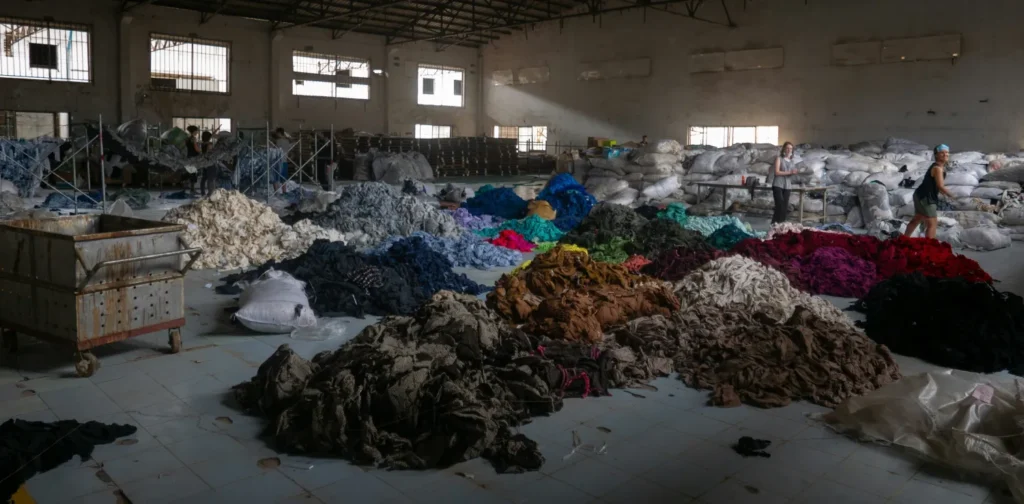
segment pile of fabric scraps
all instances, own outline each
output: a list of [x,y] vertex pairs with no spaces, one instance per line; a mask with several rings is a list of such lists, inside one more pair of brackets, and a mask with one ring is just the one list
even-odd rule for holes
[[788,222],[773,223],[766,236],[766,239],[772,239],[787,233],[800,233],[806,230],[809,230],[823,232],[836,232],[831,229],[820,229],[808,227],[798,223],[786,221]]
[[24,202],[18,195],[7,192],[0,192],[0,219],[8,219],[24,210]]
[[656,257],[665,251],[679,247],[698,247],[705,242],[704,236],[697,232],[679,226],[674,221],[663,219],[656,219],[648,222],[638,230],[635,238],[627,249],[630,253],[642,255],[646,257]]
[[704,236],[710,236],[716,231],[724,227],[732,225],[742,230],[746,230],[751,234],[756,234],[749,231],[748,226],[737,217],[733,216],[711,216],[707,217],[695,216],[689,216],[683,226],[687,229],[699,232]]
[[791,258],[806,256],[823,247],[837,247],[876,265],[879,280],[899,274],[905,274],[917,271],[929,276],[944,278],[963,277],[974,282],[991,282],[991,277],[973,260],[953,252],[949,244],[932,239],[898,237],[882,241],[870,236],[805,230],[798,233],[777,234],[774,238],[762,241],[748,240],[740,243],[732,250],[737,253],[760,260],[770,258],[780,263],[788,263]]
[[642,269],[643,273],[660,279],[672,282],[678,281],[710,261],[724,255],[721,251],[716,250],[703,242],[690,247],[677,247],[666,251],[659,255]]
[[645,266],[650,265],[652,261],[640,255],[631,255],[622,263],[623,267],[634,273],[639,273]]
[[534,416],[560,411],[563,397],[581,397],[600,389],[607,380],[599,357],[582,358],[579,348],[571,348],[561,357],[557,348],[544,348],[541,340],[509,327],[479,299],[441,291],[411,317],[392,317],[365,329],[352,341],[333,352],[322,352],[310,361],[302,358],[284,344],[261,365],[254,379],[234,387],[239,404],[266,417],[278,451],[339,456],[358,464],[395,469],[423,469],[445,467],[478,457],[488,458],[500,474],[538,470],[545,462],[535,442],[510,430]]
[[960,278],[943,279],[916,274],[898,275],[876,284],[867,295],[854,304],[853,308],[866,314],[866,321],[862,324],[868,336],[877,342],[886,345],[896,353],[920,358],[936,365],[984,373],[991,373],[1007,370],[1018,376],[1024,374],[1024,301],[1016,294],[998,291],[988,284],[966,281]]
[[656,214],[657,218],[670,220],[676,222],[681,226],[685,226],[688,218],[685,205],[681,203],[671,203]]
[[311,306],[320,317],[411,314],[440,289],[475,294],[483,293],[488,289],[471,281],[464,275],[455,273],[450,262],[443,256],[431,250],[422,238],[414,237],[408,240],[395,243],[383,255],[371,255],[359,253],[352,247],[339,242],[318,241],[312,244],[305,253],[295,258],[282,261],[271,261],[253,270],[223,278],[225,285],[217,288],[217,293],[232,294],[239,292],[233,286],[239,282],[252,282],[271,269],[287,272],[296,278],[307,283]]
[[527,203],[510,188],[494,188],[486,190],[482,186],[473,197],[462,203],[462,207],[467,209],[473,215],[492,215],[507,219],[519,219],[526,215]]
[[527,216],[536,215],[546,220],[554,220],[556,217],[556,211],[554,210],[549,202],[542,200],[532,200],[528,202],[527,212]]
[[322,239],[345,243],[349,237],[332,229],[324,229],[305,220],[291,227],[283,223],[276,213],[268,206],[234,191],[227,191],[218,189],[209,197],[170,210],[164,217],[163,221],[186,225],[181,238],[187,247],[199,247],[204,250],[194,265],[197,269],[214,268],[227,269],[244,268],[274,260],[286,259],[303,253],[315,240]]
[[27,140],[16,140],[0,138],[0,179],[12,183],[17,188],[19,196],[25,198],[34,197],[38,189],[46,171],[50,166],[49,157],[52,153],[59,159],[61,141],[52,138],[42,137],[37,139]]
[[899,369],[887,348],[872,341],[850,325],[828,321],[816,316],[804,306],[795,306],[788,318],[780,320],[757,310],[757,306],[704,304],[679,311],[670,317],[649,317],[631,321],[622,332],[641,340],[679,342],[674,364],[682,380],[691,387],[711,390],[710,403],[719,406],[739,406],[742,402],[761,407],[783,407],[796,400],[806,400],[829,408],[852,396],[859,395],[900,379]]
[[637,214],[643,217],[648,220],[658,218],[658,214],[666,208],[648,204],[644,204],[634,209]]
[[538,253],[544,253],[549,251],[559,245],[557,242],[539,242],[533,250],[534,252]]
[[637,233],[648,221],[628,207],[616,204],[604,202],[596,205],[578,227],[566,233],[561,242],[589,248],[598,243],[605,243],[616,237],[620,237],[630,241],[635,238]]
[[593,259],[597,261],[612,263],[622,263],[631,256],[626,251],[626,247],[629,246],[630,242],[620,237],[615,237],[608,241],[593,245],[588,251]]
[[826,322],[839,325],[854,326],[849,318],[832,303],[794,288],[783,273],[748,258],[737,256],[730,256],[712,260],[674,283],[674,289],[684,311],[727,306],[748,313],[759,312],[779,323],[789,320],[797,306],[802,306]]
[[274,190],[274,182],[268,179],[268,168],[271,174],[276,173],[286,157],[285,151],[275,146],[269,146],[264,148],[255,149],[245,148],[238,153],[235,165],[235,175],[238,181],[238,190],[247,195],[257,197],[266,197],[268,190]]
[[790,262],[799,277],[796,281],[790,277],[794,284],[799,284],[812,293],[843,297],[859,298],[865,295],[877,280],[877,269],[873,263],[855,256],[846,250],[838,247],[821,247],[807,256],[795,258]]
[[85,194],[76,192],[68,194],[57,192],[50,193],[41,204],[36,207],[54,210],[63,209],[92,209],[99,208],[102,204],[102,191],[93,191]]
[[622,266],[596,261],[587,254],[557,248],[535,258],[528,267],[515,275],[503,275],[488,298],[488,305],[515,324],[525,324],[523,328],[533,334],[543,334],[555,339],[594,342],[602,341],[605,328],[624,323],[637,317],[656,314],[667,315],[678,308],[679,304],[670,290],[660,283],[632,273]]
[[0,502],[9,502],[22,484],[34,476],[52,470],[71,460],[76,454],[82,462],[90,459],[95,446],[109,444],[120,438],[134,434],[138,428],[132,425],[106,424],[94,421],[82,423],[75,420],[63,420],[50,423],[11,419],[0,424],[0,475]]
[[528,240],[516,231],[506,229],[499,232],[497,236],[486,241],[494,246],[514,251],[523,252],[529,252],[534,250],[534,244]]
[[467,233],[454,237],[440,237],[427,233],[416,231],[409,237],[402,237],[392,236],[373,249],[369,253],[376,255],[384,254],[396,243],[414,239],[422,240],[430,249],[445,257],[454,267],[471,267],[479,269],[514,266],[522,262],[522,253],[510,247],[492,245],[481,238],[471,233]]
[[537,200],[548,201],[558,216],[554,220],[555,225],[564,232],[576,228],[580,223],[590,212],[597,202],[595,197],[590,195],[582,185],[578,183],[570,173],[560,173],[549,180],[545,186],[537,196]]
[[558,241],[564,234],[559,228],[554,225],[552,221],[546,220],[536,215],[532,215],[522,219],[509,220],[504,222],[496,228],[489,228],[475,232],[486,238],[493,238],[498,236],[501,231],[506,230],[512,230],[518,233],[530,241],[535,243],[549,241]]
[[147,208],[149,203],[151,200],[151,196],[149,192],[143,189],[133,188],[128,188],[120,191],[114,195],[113,200],[124,200],[131,209],[136,210]]
[[467,208],[457,208],[459,209],[445,211],[451,214],[454,219],[462,228],[473,231],[496,227],[503,223],[506,219],[489,215],[473,215]]
[[443,202],[456,203],[460,204],[475,195],[474,194],[473,190],[464,186],[457,186],[449,182],[445,187],[438,191],[437,196],[438,200]]
[[381,182],[367,182],[345,186],[337,200],[330,204],[325,212],[310,218],[314,224],[346,233],[360,232],[361,241],[357,244],[370,246],[378,244],[390,236],[407,236],[417,231],[421,231],[440,236],[455,236],[463,232],[449,213],[428,204],[415,197],[403,195],[396,187]]
[[752,238],[756,238],[756,236],[748,232],[744,229],[734,225],[726,225],[713,232],[707,239],[709,244],[716,249],[728,251],[735,247],[741,241]]

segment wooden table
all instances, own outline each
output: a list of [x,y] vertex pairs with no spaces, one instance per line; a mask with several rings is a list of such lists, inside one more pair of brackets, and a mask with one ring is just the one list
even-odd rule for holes
[[[812,192],[818,192],[822,193],[823,206],[822,215],[822,222],[827,224],[827,187],[823,186],[817,187],[811,187],[795,186],[790,188],[790,191],[799,193],[799,221],[801,224],[804,220],[803,202],[805,193]],[[696,182],[697,190],[697,201],[700,202],[700,194],[702,186],[711,189],[718,188],[723,189],[723,198],[722,209],[723,215],[727,210],[727,202],[726,194],[727,189],[750,190],[751,186],[711,182]],[[756,191],[761,190],[772,191],[772,186],[766,185],[759,185],[752,188]]]

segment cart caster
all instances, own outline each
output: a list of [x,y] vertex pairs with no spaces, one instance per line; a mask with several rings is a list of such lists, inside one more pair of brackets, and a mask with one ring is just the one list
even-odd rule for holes
[[100,361],[90,352],[81,352],[76,355],[75,369],[79,377],[91,377],[100,367]]
[[16,353],[18,350],[18,341],[16,331],[5,329],[2,332],[2,350],[6,353]]
[[173,354],[179,353],[181,349],[181,337],[179,328],[169,329],[169,343],[172,355]]

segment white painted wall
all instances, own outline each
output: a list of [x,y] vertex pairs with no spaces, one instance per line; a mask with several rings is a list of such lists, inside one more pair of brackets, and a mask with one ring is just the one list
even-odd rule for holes
[[[640,10],[603,16],[600,27],[589,18],[567,19],[561,33],[557,22],[540,25],[534,31],[505,38],[484,49],[484,90],[481,129],[489,130],[494,125],[547,125],[552,141],[583,143],[588,136],[606,136],[622,140],[639,139],[642,134],[683,140],[690,125],[779,125],[781,140],[830,144],[896,136],[932,143],[947,142],[955,149],[1003,150],[1024,147],[1024,94],[1018,91],[1024,76],[1024,49],[1018,24],[1024,17],[1024,2],[1005,0],[970,2],[963,0],[788,0],[750,1],[745,13],[739,0],[729,0],[730,11],[740,28],[730,29],[648,10],[646,24]],[[845,67],[830,66],[831,45],[842,42],[934,35],[961,32],[963,53],[958,60]],[[782,69],[700,74],[689,73],[688,56],[702,51],[784,47],[786,61]],[[652,62],[649,78],[579,82],[575,77],[578,63],[649,57]],[[547,65],[551,71],[549,83],[493,87],[491,71]],[[723,20],[718,2],[708,2],[701,15]]]

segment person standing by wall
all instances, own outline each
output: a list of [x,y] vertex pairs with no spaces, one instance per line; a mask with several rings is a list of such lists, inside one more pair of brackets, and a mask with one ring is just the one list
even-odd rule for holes
[[316,154],[318,172],[317,177],[324,191],[328,191],[333,190],[333,179],[336,156],[332,147],[333,140],[328,132],[317,132],[318,141],[317,145],[320,150]]
[[[188,132],[189,136],[186,142],[186,158],[194,158],[200,156],[202,152],[201,143],[199,137],[199,128],[194,125],[189,125],[186,130]],[[191,195],[195,196],[195,185],[199,175],[198,173],[188,173],[189,190]]]
[[774,211],[772,219],[772,224],[783,222],[787,220],[791,190],[791,177],[797,174],[794,159],[794,145],[790,142],[785,142],[778,157],[776,159],[771,173],[772,177],[771,185],[774,202]]
[[[219,166],[216,163],[203,169],[200,191],[202,196],[207,196],[211,195],[215,187],[219,172]],[[203,131],[201,138],[201,152],[206,155],[212,147],[212,133],[208,131]]]
[[275,192],[280,191],[288,179],[288,153],[292,143],[284,129],[279,127],[275,131],[274,139],[275,145],[283,151],[283,158],[279,166],[279,169],[272,173],[272,182],[274,182],[274,188]]
[[914,191],[913,198],[915,215],[909,223],[904,233],[906,237],[911,237],[921,222],[925,222],[925,237],[930,238],[935,238],[937,226],[937,211],[939,192],[953,199],[953,195],[944,185],[945,166],[949,158],[949,146],[942,144],[934,148],[934,155],[935,161],[926,173],[920,186]]

